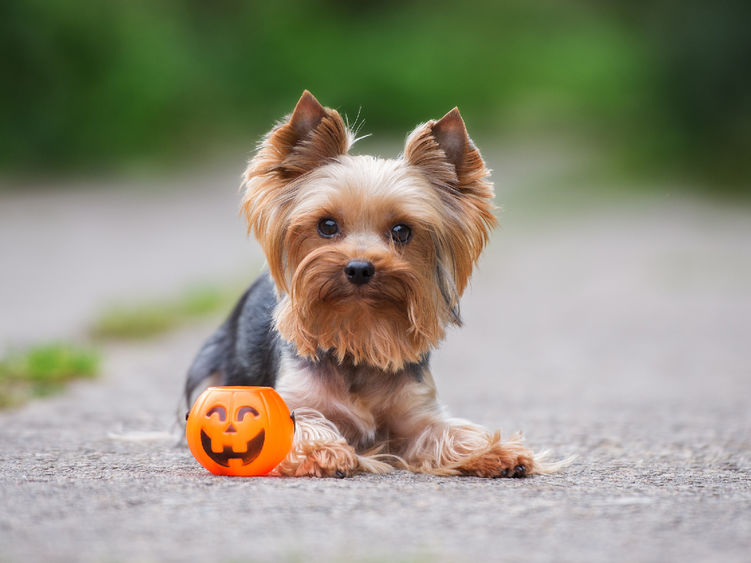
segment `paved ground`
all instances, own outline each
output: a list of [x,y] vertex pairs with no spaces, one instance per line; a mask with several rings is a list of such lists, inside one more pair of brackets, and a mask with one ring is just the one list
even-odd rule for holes
[[83,331],[94,316],[108,303],[140,301],[184,290],[186,283],[216,282],[229,279],[232,284],[240,273],[247,275],[251,263],[256,270],[262,262],[259,250],[245,240],[245,229],[240,220],[237,188],[242,167],[242,155],[235,166],[222,170],[187,171],[171,177],[102,181],[94,178],[68,187],[49,182],[0,193],[0,251],[2,274],[0,281],[0,347],[67,337],[70,333]]
[[[442,395],[454,413],[509,431],[522,429],[534,449],[551,448],[555,457],[578,454],[577,462],[560,474],[520,480],[446,479],[404,473],[337,480],[264,478],[236,479],[209,476],[174,439],[175,411],[185,369],[214,322],[192,327],[147,344],[110,346],[102,380],[74,386],[67,394],[0,415],[0,561],[353,561],[551,561],[749,561],[751,539],[751,210],[710,205],[666,193],[638,198],[575,197],[572,192],[506,192],[503,222],[464,302],[465,328],[453,331],[433,362]],[[236,275],[253,245],[235,239],[234,183],[214,199],[195,189],[157,194],[163,209],[175,211],[167,228],[147,213],[154,199],[124,194],[133,223],[106,207],[106,196],[91,196],[105,218],[100,237],[118,249],[96,255],[125,278],[129,269],[116,267],[131,243],[126,260],[138,260],[142,249],[153,258],[179,248],[180,237],[188,237],[186,256],[121,281],[123,289],[153,288],[148,276],[182,282],[211,272],[192,265],[212,260],[221,275]],[[33,238],[72,251],[99,248],[89,239],[98,231],[64,215],[61,231]],[[84,312],[71,307],[69,316],[50,315],[50,334],[80,325]],[[9,227],[1,220],[3,260],[26,266],[4,239]],[[94,282],[88,311],[111,295]],[[56,195],[29,204],[28,210],[55,209]],[[86,217],[87,196],[81,190],[72,217]],[[57,257],[58,273],[76,286],[75,274],[64,271],[65,256]],[[4,274],[3,307],[14,301]],[[216,227],[225,235],[211,235],[213,244],[199,242]],[[4,341],[14,338],[3,313]],[[29,288],[44,288],[42,280],[29,280]],[[28,305],[16,305],[17,315],[29,311]]]

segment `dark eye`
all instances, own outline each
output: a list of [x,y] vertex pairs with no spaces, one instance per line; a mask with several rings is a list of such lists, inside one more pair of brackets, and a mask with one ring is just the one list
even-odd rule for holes
[[330,238],[334,236],[339,232],[339,228],[337,223],[334,219],[328,218],[324,218],[319,222],[318,227],[318,231],[320,235],[326,238]]
[[238,421],[242,421],[245,417],[249,413],[253,415],[254,417],[258,417],[259,415],[258,411],[254,408],[249,406],[244,406],[237,410],[236,419]]
[[224,407],[220,406],[214,406],[206,413],[206,417],[209,418],[214,414],[218,415],[220,421],[226,421],[226,411]]
[[407,225],[403,224],[398,224],[393,226],[391,230],[391,236],[394,241],[399,244],[406,244],[410,240],[411,236],[411,229]]

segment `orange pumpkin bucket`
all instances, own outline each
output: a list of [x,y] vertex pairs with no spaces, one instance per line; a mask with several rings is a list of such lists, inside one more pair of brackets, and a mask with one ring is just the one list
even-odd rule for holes
[[251,476],[265,475],[277,466],[286,456],[291,448],[294,431],[294,422],[287,406],[279,394],[272,387],[258,387],[239,386],[235,387],[209,387],[195,401],[187,417],[186,434],[189,449],[198,462],[211,472],[218,475]]

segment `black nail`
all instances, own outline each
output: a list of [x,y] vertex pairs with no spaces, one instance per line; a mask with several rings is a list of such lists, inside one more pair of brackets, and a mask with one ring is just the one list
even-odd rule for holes
[[512,476],[516,478],[523,477],[526,475],[526,466],[521,464],[514,467],[514,472]]

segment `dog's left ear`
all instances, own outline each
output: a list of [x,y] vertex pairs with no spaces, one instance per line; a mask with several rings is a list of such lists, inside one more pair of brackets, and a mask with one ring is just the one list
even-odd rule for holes
[[486,166],[479,151],[469,137],[463,120],[458,109],[454,108],[438,121],[430,121],[417,127],[409,136],[405,144],[404,158],[409,164],[417,168],[436,189],[445,207],[446,232],[439,234],[439,250],[453,271],[453,281],[460,295],[466,285],[474,264],[488,240],[490,231],[497,223],[493,210],[493,185],[489,178],[491,172]]
[[406,143],[404,155],[407,161],[421,170],[436,187],[449,190],[459,190],[462,194],[491,200],[493,196],[492,185],[488,179],[490,174],[478,150],[468,135],[465,124],[459,112],[458,108],[454,108],[438,121],[430,121],[416,128],[409,136]]

